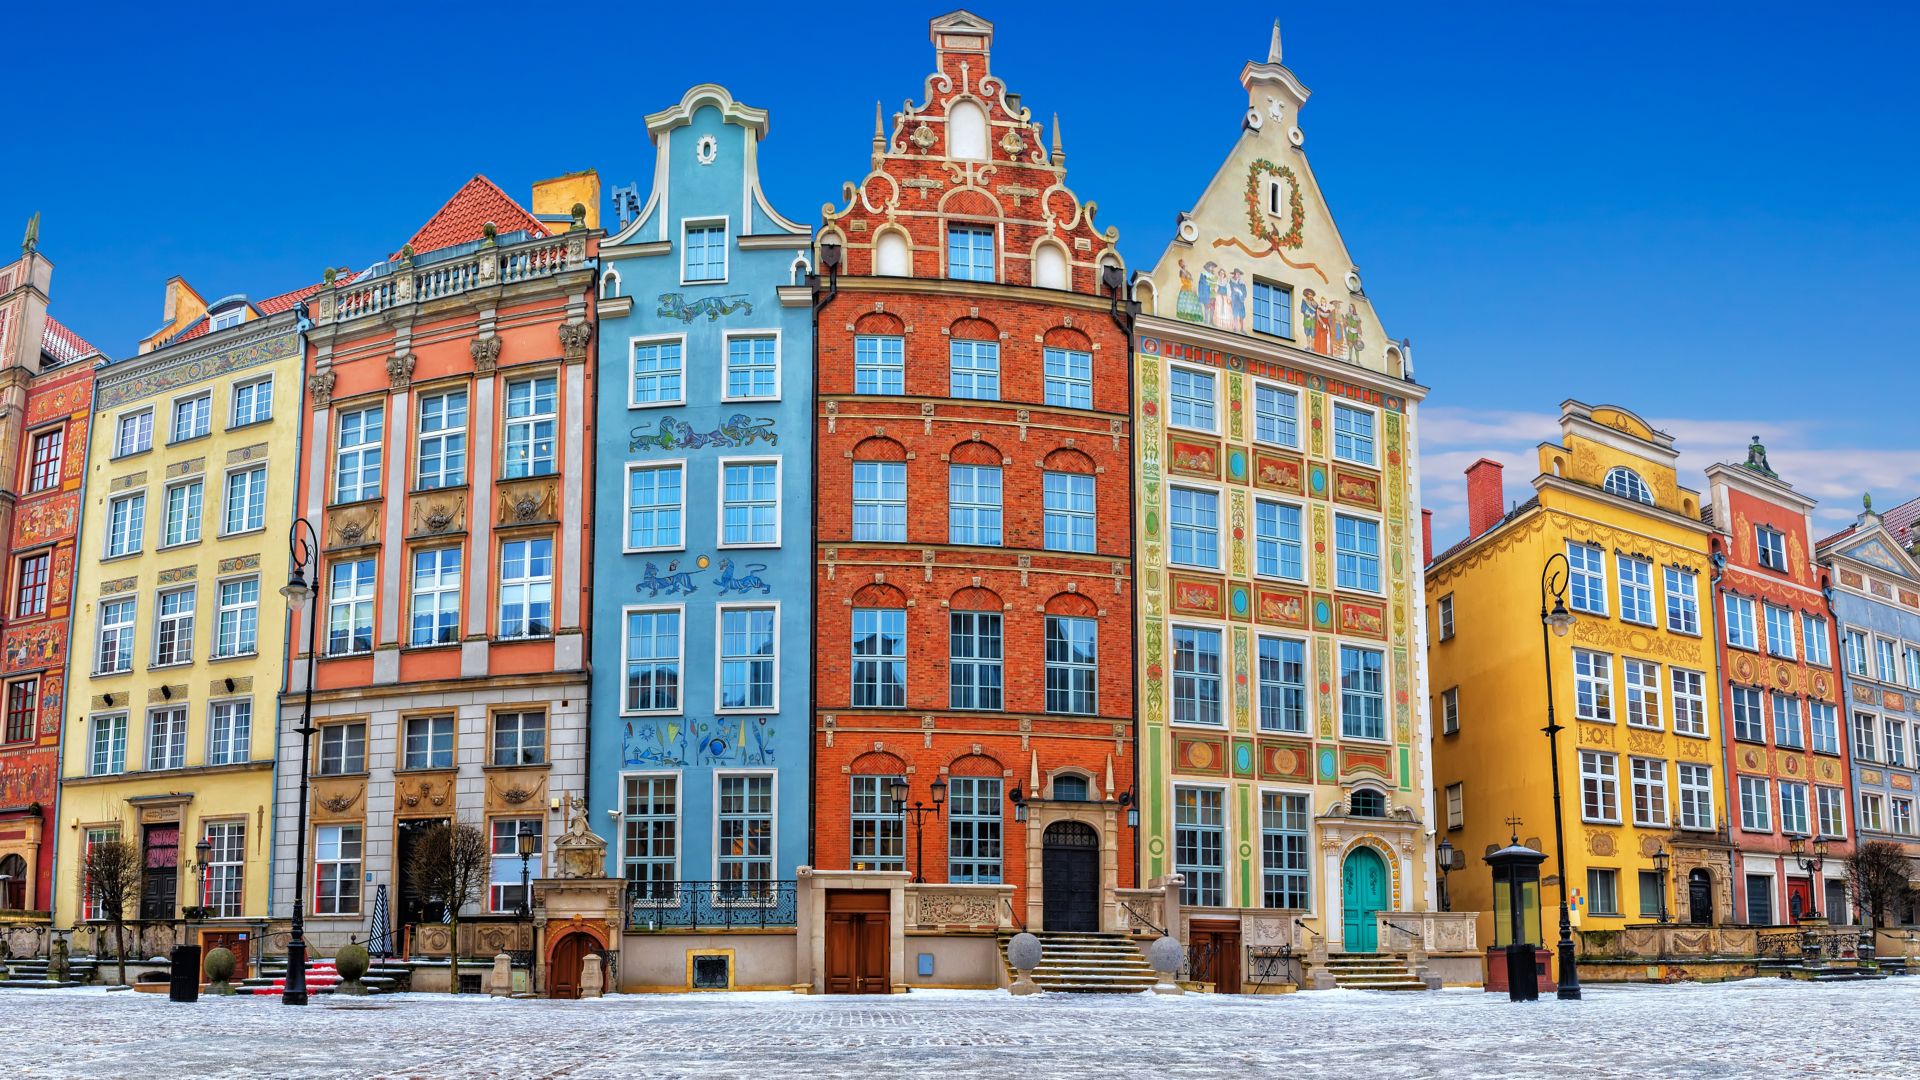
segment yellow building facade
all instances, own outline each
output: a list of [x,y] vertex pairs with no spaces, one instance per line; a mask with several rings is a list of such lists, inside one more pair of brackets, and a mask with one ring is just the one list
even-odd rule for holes
[[[1727,920],[1729,905],[1722,736],[1716,687],[1710,527],[1702,520],[1700,496],[1679,484],[1673,439],[1623,408],[1567,402],[1561,407],[1561,441],[1540,445],[1534,497],[1508,512],[1501,491],[1501,466],[1485,459],[1469,469],[1469,538],[1432,559],[1427,570],[1434,728],[1434,773],[1439,833],[1460,853],[1446,882],[1453,911],[1482,911],[1481,940],[1494,942],[1492,880],[1482,857],[1517,837],[1550,856],[1542,871],[1540,926],[1547,946],[1557,940],[1559,889],[1546,713],[1548,664],[1556,713],[1569,896],[1575,929],[1604,930],[1688,916],[1674,898],[1697,869],[1713,881],[1714,922]],[[1542,594],[1546,571],[1563,584],[1574,622],[1564,635],[1547,634],[1543,658]]]
[[174,284],[169,283],[168,326],[144,343],[140,355],[101,369],[96,384],[76,582],[68,717],[62,752],[61,851],[55,925],[76,925],[106,917],[86,898],[81,869],[88,845],[116,837],[140,846],[144,871],[140,895],[125,914],[148,925],[138,947],[150,950],[164,920],[187,918],[203,943],[245,947],[244,925],[267,917],[277,696],[282,684],[286,611],[279,589],[286,579],[302,391],[303,353],[294,294],[255,303],[229,296],[179,324]]

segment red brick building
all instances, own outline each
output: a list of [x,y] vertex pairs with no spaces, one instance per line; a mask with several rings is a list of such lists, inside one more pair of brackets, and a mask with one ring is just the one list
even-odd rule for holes
[[32,226],[20,259],[0,269],[0,538],[6,545],[0,564],[0,708],[5,708],[0,730],[0,927],[25,924],[36,931],[46,927],[53,900],[53,865],[60,741],[76,540],[93,389],[93,364],[105,359],[99,351],[47,313],[52,264],[38,252]]
[[[964,11],[932,21],[937,70],[927,79],[925,103],[896,114],[884,132],[877,111],[870,172],[826,218],[819,237],[818,337],[815,868],[826,870],[910,870],[930,881],[1012,885],[1016,920],[1033,929],[1099,929],[1117,926],[1115,892],[1135,879],[1133,830],[1125,824],[1134,776],[1128,330],[1103,276],[1122,280],[1116,230],[1095,227],[1091,207],[1068,189],[1057,123],[1050,139],[989,67],[992,25]],[[905,780],[907,802],[943,806],[915,822],[894,807],[894,778]]]

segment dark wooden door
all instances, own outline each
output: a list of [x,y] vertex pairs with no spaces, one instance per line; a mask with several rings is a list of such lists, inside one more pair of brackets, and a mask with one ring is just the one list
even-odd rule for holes
[[1191,962],[1197,962],[1199,967],[1190,973],[1192,978],[1213,983],[1216,993],[1239,993],[1241,989],[1240,959],[1241,941],[1239,925],[1235,922],[1212,923],[1196,920],[1191,924],[1190,935],[1192,939],[1190,951]]
[[1092,826],[1076,821],[1061,821],[1049,826],[1043,836],[1043,926],[1047,931],[1068,932],[1099,932],[1099,835]]
[[234,979],[236,981],[247,977],[249,969],[250,942],[248,933],[244,931],[203,931],[200,935],[203,960],[202,981],[211,981],[204,968],[204,957],[215,948],[227,948],[235,958]]
[[147,920],[170,920],[175,917],[178,886],[178,849],[180,825],[171,823],[146,825],[143,835],[143,869],[139,910],[139,918]]
[[1688,880],[1688,890],[1689,922],[1696,925],[1711,925],[1713,921],[1712,887],[1710,874],[1705,869],[1696,869],[1690,872]]
[[578,999],[580,991],[580,982],[586,953],[591,940],[586,934],[574,933],[562,938],[554,948],[547,973],[548,997],[559,999]]
[[425,901],[412,880],[410,869],[412,854],[420,839],[430,828],[445,822],[440,819],[413,819],[400,821],[396,827],[396,856],[394,872],[397,884],[399,926],[409,927],[417,923],[442,921],[444,914],[439,905]]
[[831,994],[863,994],[890,992],[890,938],[889,895],[885,891],[830,891],[827,900],[827,931],[825,947],[825,990]]

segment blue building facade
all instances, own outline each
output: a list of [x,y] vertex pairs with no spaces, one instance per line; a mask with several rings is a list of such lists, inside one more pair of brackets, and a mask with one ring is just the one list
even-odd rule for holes
[[789,881],[807,857],[811,614],[811,310],[806,278],[811,229],[780,216],[761,191],[756,161],[768,114],[736,102],[722,86],[702,85],[645,121],[656,150],[653,189],[643,204],[635,186],[613,189],[617,231],[602,244],[597,452],[590,806],[617,817],[609,847],[609,873],[627,878],[638,924],[690,925],[712,901],[769,896],[783,906],[792,902]]

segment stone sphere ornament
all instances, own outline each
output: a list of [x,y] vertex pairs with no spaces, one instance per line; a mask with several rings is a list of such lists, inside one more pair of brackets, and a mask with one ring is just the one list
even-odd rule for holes
[[229,983],[237,965],[236,957],[231,951],[223,947],[216,947],[206,954],[204,968],[210,980],[210,993],[223,995],[235,993]]
[[369,966],[369,955],[364,945],[350,944],[341,947],[335,954],[334,965],[342,980],[336,988],[336,992],[349,995],[365,994],[366,990],[360,979],[367,973]]
[[1042,989],[1033,981],[1032,972],[1040,963],[1043,955],[1043,946],[1039,939],[1031,933],[1021,932],[1008,941],[1007,952],[1008,962],[1015,969],[1016,977],[1009,989],[1010,994],[1021,996],[1039,993]]
[[1161,937],[1147,947],[1146,956],[1149,964],[1159,976],[1159,980],[1153,988],[1155,994],[1182,995],[1184,991],[1175,981],[1179,971],[1185,962],[1185,951],[1179,942],[1170,937]]

